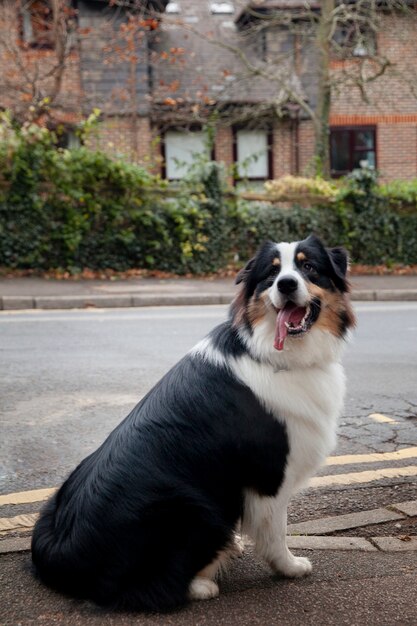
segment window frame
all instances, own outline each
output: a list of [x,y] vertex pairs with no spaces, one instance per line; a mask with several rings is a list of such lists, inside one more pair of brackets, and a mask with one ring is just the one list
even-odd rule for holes
[[[235,169],[235,184],[240,181],[245,180],[252,182],[260,182],[273,179],[273,131],[271,127],[262,128],[252,128],[242,125],[237,126],[233,126],[232,130],[233,138],[233,161]],[[238,159],[238,133],[243,130],[248,131],[263,131],[266,133],[267,153],[267,173],[266,177],[239,176]]]
[[[351,24],[352,31],[347,31],[348,24],[343,24],[347,32],[341,34],[338,41],[338,32],[337,28],[332,39],[331,55],[333,60],[358,60],[372,57],[378,54],[378,40],[377,33],[372,29],[368,27],[359,27],[360,34],[362,38],[363,52],[358,52],[361,43],[359,39],[355,41],[357,33],[354,20]],[[341,39],[346,44],[346,48],[342,48],[340,43]]]
[[[374,152],[375,158],[375,164],[374,169],[377,169],[377,125],[342,125],[340,126],[331,126],[329,136],[329,148],[330,164],[331,178],[339,178],[348,174],[353,171],[354,156],[354,152]],[[335,170],[332,166],[332,134],[339,131],[340,132],[349,132],[349,170]],[[355,133],[362,131],[373,131],[373,149],[365,148],[358,148],[355,143]]]
[[[33,26],[34,12],[36,5],[32,1],[24,0],[18,10],[19,20],[19,30],[20,40],[23,46],[31,49],[50,50],[55,48],[55,44],[53,30],[54,22],[53,9],[52,5],[48,2],[49,14],[44,23],[49,25],[42,34],[36,32]],[[31,37],[29,40],[25,33],[27,27],[24,22],[28,20],[30,24],[29,28],[31,33]]]
[[[197,125],[193,125],[190,127],[185,128],[177,127],[172,127],[164,129],[164,131],[160,133],[161,141],[161,155],[162,159],[161,172],[161,177],[164,179],[174,183],[182,180],[183,176],[179,178],[168,178],[167,155],[166,135],[170,132],[186,133],[190,134],[194,132],[203,132],[203,128]],[[211,150],[210,155],[211,160],[215,161],[215,150],[213,145]]]

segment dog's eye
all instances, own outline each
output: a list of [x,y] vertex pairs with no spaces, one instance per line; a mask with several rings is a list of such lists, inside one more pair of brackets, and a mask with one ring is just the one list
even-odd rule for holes
[[303,265],[303,269],[308,272],[310,272],[315,271],[315,270],[314,266],[310,263],[308,262],[304,262]]

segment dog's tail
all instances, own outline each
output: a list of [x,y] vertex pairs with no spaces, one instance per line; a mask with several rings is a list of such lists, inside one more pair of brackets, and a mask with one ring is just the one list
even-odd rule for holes
[[74,552],[70,557],[71,535],[61,536],[55,531],[57,507],[55,495],[42,510],[40,517],[35,524],[31,545],[33,569],[35,576],[48,586],[54,589],[80,598],[86,595],[82,592],[91,573],[86,571],[85,563],[79,559],[78,564],[74,558]]
[[142,568],[140,563],[126,563],[119,561],[121,553],[110,556],[111,547],[107,545],[108,551],[104,560],[88,558],[92,550],[97,554],[106,547],[88,545],[81,547],[79,534],[71,532],[71,525],[66,526],[66,534],[57,531],[57,504],[55,495],[47,504],[35,526],[32,538],[32,551],[33,573],[43,583],[54,590],[79,599],[89,599],[101,606],[115,610],[132,610],[150,612],[174,610],[186,604],[188,599],[188,572],[180,571],[181,567],[179,560],[171,560],[171,567],[162,571]]

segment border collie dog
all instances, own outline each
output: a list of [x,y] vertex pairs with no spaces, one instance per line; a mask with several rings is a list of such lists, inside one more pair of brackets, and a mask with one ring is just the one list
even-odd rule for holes
[[342,248],[327,249],[316,236],[310,236],[304,241],[289,243],[265,242],[236,278],[240,288],[231,306],[228,320],[215,328],[160,380],[95,452],[82,461],[44,508],[32,534],[32,556],[39,579],[57,590],[113,608],[152,611],[171,610],[191,599],[209,599],[219,594],[216,575],[222,564],[237,550],[235,532],[238,525],[253,539],[256,551],[276,572],[289,577],[302,577],[312,572],[310,560],[292,555],[286,544],[287,505],[291,496],[318,469],[335,444],[336,423],[341,412],[345,387],[341,356],[345,336],[355,320],[348,298],[347,255]]

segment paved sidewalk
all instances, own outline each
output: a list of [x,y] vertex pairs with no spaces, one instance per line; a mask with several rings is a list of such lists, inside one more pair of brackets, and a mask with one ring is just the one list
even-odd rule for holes
[[[114,625],[131,624],[165,626],[208,626],[212,625],[239,626],[258,624],[270,626],[344,626],[414,626],[417,622],[417,610],[415,599],[417,542],[415,536],[373,537],[309,536],[308,532],[333,532],[335,525],[339,529],[370,525],[373,530],[388,519],[410,520],[417,515],[417,501],[408,501],[377,509],[305,522],[303,530],[308,535],[293,535],[289,537],[289,546],[298,553],[310,557],[314,565],[313,574],[306,579],[290,580],[273,576],[268,568],[254,556],[251,542],[246,542],[244,557],[234,560],[220,583],[221,597],[210,601],[193,603],[181,610],[167,615],[146,615],[138,613],[115,613],[97,608],[93,604],[67,598],[44,587],[30,575],[29,536],[22,537],[0,538],[0,624],[7,625],[42,623],[47,624]],[[294,532],[297,525],[289,525],[289,531]]]
[[[352,513],[321,518],[299,523],[288,524],[288,539],[290,548],[328,550],[355,550],[371,552],[377,549],[388,552],[407,551],[417,551],[417,536],[400,533],[396,536],[373,537],[372,532],[368,540],[360,536],[360,529],[377,526],[387,522],[408,520],[413,523],[413,529],[417,516],[417,500],[391,504],[384,507]],[[8,517],[0,517],[0,554],[27,551],[30,544],[30,537],[25,534],[31,531],[38,517],[38,512]],[[53,493],[56,489],[40,489],[1,496],[3,504],[42,502]],[[359,537],[329,536],[336,531],[344,531],[357,528]],[[18,535],[25,532],[24,536]],[[403,525],[399,524],[400,530]]]
[[[134,278],[123,280],[60,280],[36,278],[0,278],[0,310],[37,309],[61,309],[95,307],[103,308],[114,307],[220,304],[229,304],[235,292],[234,279],[214,279],[180,278],[172,279]],[[353,276],[351,280],[352,286],[352,299],[364,301],[417,301],[417,276],[389,276]]]

